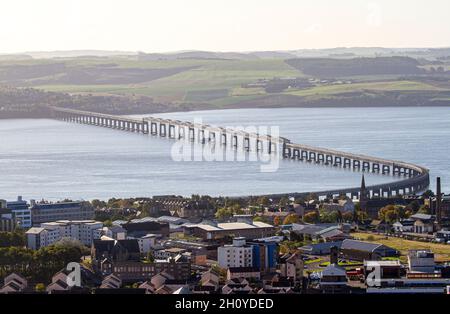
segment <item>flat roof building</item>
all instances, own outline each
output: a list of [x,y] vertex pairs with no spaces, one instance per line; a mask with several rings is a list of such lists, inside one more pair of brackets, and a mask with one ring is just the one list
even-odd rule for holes
[[227,223],[207,224],[203,223],[185,226],[184,228],[185,232],[204,239],[205,240],[210,240],[219,239],[227,236],[242,237],[249,239],[271,236],[275,234],[275,227],[269,224],[262,222],[254,222],[250,223],[240,222],[231,222]]

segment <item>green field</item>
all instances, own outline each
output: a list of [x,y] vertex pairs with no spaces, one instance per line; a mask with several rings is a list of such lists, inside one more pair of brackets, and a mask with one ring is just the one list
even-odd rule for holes
[[401,252],[402,257],[407,256],[408,250],[421,249],[429,249],[433,251],[436,256],[436,260],[441,261],[450,261],[450,245],[434,243],[414,241],[410,240],[406,240],[401,238],[392,237],[388,237],[380,235],[376,235],[367,233],[351,233],[357,239],[368,241],[369,237],[373,237],[373,242],[379,243],[393,248]]
[[[450,79],[436,81],[413,77],[403,78],[397,75],[387,75],[359,76],[340,78],[325,78],[309,77],[280,59],[231,60],[225,59],[183,59],[141,60],[136,56],[125,57],[102,57],[64,58],[49,60],[22,60],[13,62],[16,67],[64,65],[67,73],[45,73],[40,77],[19,78],[25,86],[38,88],[46,91],[63,92],[74,94],[115,95],[140,95],[149,96],[159,103],[170,103],[175,106],[182,104],[195,104],[208,105],[212,108],[221,108],[245,106],[258,107],[282,106],[287,100],[291,106],[301,106],[305,101],[308,105],[325,103],[337,106],[346,105],[353,99],[357,103],[362,96],[368,99],[379,97],[379,105],[390,105],[392,100],[401,99],[385,95],[394,92],[400,94],[429,93],[429,100],[447,101],[450,96]],[[273,80],[279,78],[297,78],[314,79],[314,86],[305,88],[286,88],[282,91],[268,93],[264,87],[244,87],[243,85],[265,80]],[[12,65],[5,61],[0,61],[0,78],[3,71]],[[404,104],[414,103],[416,98],[403,100]],[[104,83],[85,83],[96,79]],[[136,81],[136,75],[142,75]],[[142,73],[138,71],[146,71],[149,73]],[[82,77],[76,77],[82,72]]]

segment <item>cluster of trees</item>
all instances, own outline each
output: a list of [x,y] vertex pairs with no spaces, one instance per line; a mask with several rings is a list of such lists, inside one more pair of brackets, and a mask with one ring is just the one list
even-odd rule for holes
[[321,209],[317,211],[312,211],[305,214],[302,220],[307,223],[326,223],[349,222],[354,222],[366,220],[368,215],[364,212],[357,209],[353,212],[349,211],[343,213],[339,211],[329,211]]
[[232,217],[233,215],[238,214],[242,214],[244,213],[240,205],[239,204],[235,204],[230,206],[218,208],[215,214],[215,216],[218,220],[222,220],[223,221],[228,219]]
[[4,247],[0,248],[0,277],[4,277],[13,272],[21,273],[32,281],[41,282],[49,282],[52,276],[57,272],[65,267],[70,262],[80,262],[81,257],[89,254],[89,249],[84,246],[80,243],[76,241],[67,239],[62,240],[50,246],[44,247],[35,251],[22,247]]
[[378,213],[378,218],[388,223],[393,223],[402,219],[408,218],[415,213],[430,214],[430,208],[426,205],[420,205],[416,200],[406,206],[396,205],[388,205],[380,209]]
[[17,247],[24,246],[26,243],[26,239],[24,231],[20,229],[15,230],[17,231],[11,232],[0,232],[0,248],[9,247]]

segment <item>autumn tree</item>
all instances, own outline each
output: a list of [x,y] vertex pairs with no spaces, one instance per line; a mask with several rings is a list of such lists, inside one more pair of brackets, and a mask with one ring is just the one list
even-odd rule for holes
[[299,216],[296,214],[288,214],[290,215],[286,216],[283,222],[284,225],[295,223],[298,223],[300,220]]
[[306,213],[303,218],[303,221],[307,223],[314,223],[318,221],[319,219],[319,213],[316,211],[313,211]]

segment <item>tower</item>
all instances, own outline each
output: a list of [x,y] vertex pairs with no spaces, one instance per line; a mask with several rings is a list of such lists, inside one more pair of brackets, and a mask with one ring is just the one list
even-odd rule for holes
[[436,205],[435,209],[436,219],[439,227],[441,224],[441,203],[442,199],[441,184],[441,178],[439,177],[437,177],[436,182]]
[[364,174],[363,173],[362,178],[360,190],[360,195],[359,199],[360,205],[360,210],[366,212],[367,212],[367,193],[366,189],[365,180]]

